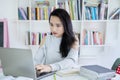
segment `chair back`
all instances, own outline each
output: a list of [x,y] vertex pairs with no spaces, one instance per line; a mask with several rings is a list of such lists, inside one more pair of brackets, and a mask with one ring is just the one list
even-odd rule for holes
[[112,70],[117,70],[115,69],[119,66],[117,65],[120,65],[120,58],[117,58],[114,63],[112,67]]

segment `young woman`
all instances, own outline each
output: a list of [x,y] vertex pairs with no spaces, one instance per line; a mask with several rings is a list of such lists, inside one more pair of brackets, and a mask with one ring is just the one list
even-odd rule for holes
[[35,56],[35,59],[36,69],[40,71],[41,72],[46,72],[55,71],[68,68],[72,67],[77,63],[78,59],[78,50],[79,42],[77,37],[75,37],[75,35],[73,31],[72,23],[69,15],[64,9],[55,9],[50,15],[49,19],[50,29],[51,31],[51,35],[45,37],[42,42],[43,43],[39,49]]

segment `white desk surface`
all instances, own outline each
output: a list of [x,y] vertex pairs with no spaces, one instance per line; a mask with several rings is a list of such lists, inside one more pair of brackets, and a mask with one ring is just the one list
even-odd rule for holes
[[[74,74],[76,75],[68,76],[61,77],[57,75],[56,76],[56,80],[89,80],[83,77],[78,74]],[[11,76],[4,76],[2,72],[1,71],[0,69],[0,80],[33,80],[29,78],[21,77],[15,78]],[[52,75],[47,77],[46,77],[40,80],[54,80],[54,76]],[[120,80],[120,75],[118,74],[116,74],[116,77],[111,80]]]
[[[75,75],[71,76],[67,76],[61,77],[57,75],[56,76],[56,80],[89,80],[83,77],[78,74]],[[53,75],[42,79],[40,80],[54,80],[54,76]]]
[[[89,80],[83,77],[78,74],[73,75],[71,76],[67,76],[61,77],[56,74],[56,80]],[[4,76],[1,72],[0,75],[0,80],[33,80],[31,79],[22,77],[14,78],[11,76]],[[52,75],[47,77],[46,77],[42,79],[39,80],[54,80],[54,75]]]

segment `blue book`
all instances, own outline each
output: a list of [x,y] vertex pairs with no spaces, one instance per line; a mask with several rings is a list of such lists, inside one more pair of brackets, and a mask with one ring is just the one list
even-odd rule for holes
[[18,8],[18,19],[20,20],[24,20],[24,19],[20,11],[20,8]]
[[91,20],[91,18],[90,7],[84,7],[86,8],[85,11],[86,20]]
[[94,7],[94,9],[95,19],[98,20],[98,7]]
[[88,45],[88,31],[86,31],[85,40],[84,38],[85,45]]
[[25,10],[23,8],[19,7],[18,10],[18,15],[20,20],[27,20],[27,16]]
[[96,7],[90,7],[91,15],[92,20],[96,20],[96,18],[94,17],[96,17],[95,13],[95,9],[94,8]]

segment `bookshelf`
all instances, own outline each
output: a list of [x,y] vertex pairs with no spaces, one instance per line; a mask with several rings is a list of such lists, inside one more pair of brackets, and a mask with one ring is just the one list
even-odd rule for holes
[[[28,45],[31,49],[37,46],[38,48],[39,44],[31,45],[33,44],[26,44],[26,32],[29,31],[31,35],[33,31],[35,33],[37,32],[42,33],[46,33],[50,32],[49,27],[48,17],[50,12],[48,12],[48,15],[43,17],[43,16],[36,14],[34,11],[32,12],[33,9],[37,11],[37,9],[41,10],[43,10],[44,11],[40,13],[42,13],[47,9],[51,11],[56,7],[56,8],[61,7],[59,8],[64,8],[68,11],[70,15],[72,20],[73,26],[74,31],[80,34],[80,55],[88,57],[89,56],[96,56],[98,52],[99,53],[104,52],[106,47],[114,45],[115,40],[119,37],[118,36],[120,29],[120,18],[118,19],[110,19],[110,15],[114,12],[115,9],[120,8],[120,1],[118,0],[95,0],[92,2],[93,0],[45,0],[49,2],[49,4],[47,2],[43,4],[45,4],[45,5],[41,7],[40,2],[37,2],[37,5],[36,2],[37,1],[46,1],[44,0],[17,0],[17,9],[20,8],[24,9],[24,10],[26,14],[27,15],[27,12],[31,13],[30,15],[29,13],[29,18],[28,20],[28,16],[25,18],[20,16],[21,13],[19,11],[15,13],[18,13],[17,20],[16,19],[17,26],[18,32],[17,30],[18,39],[20,42],[22,46],[20,47],[28,48]],[[28,11],[27,8],[28,6],[30,10]],[[36,15],[38,15],[38,18],[36,18]],[[49,9],[48,6],[48,4],[49,5]],[[88,36],[87,37],[87,38],[84,37]],[[45,12],[44,14],[46,14]],[[29,36],[31,37],[33,36]],[[70,5],[72,6],[69,6]]]

